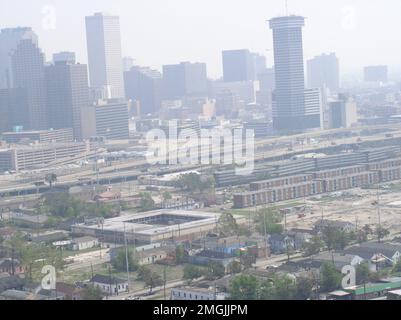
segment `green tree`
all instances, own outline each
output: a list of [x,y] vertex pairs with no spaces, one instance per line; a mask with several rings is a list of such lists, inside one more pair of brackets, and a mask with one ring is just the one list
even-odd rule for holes
[[379,241],[379,242],[383,239],[389,235],[390,235],[390,231],[387,229],[381,226],[377,226],[375,230],[375,233]]
[[155,287],[163,285],[163,280],[159,274],[155,272],[149,272],[151,273],[147,273],[144,279],[145,285],[145,287],[149,288],[151,293]]
[[237,235],[239,230],[236,220],[231,213],[224,212],[218,219],[217,226],[218,232],[221,237],[226,237],[230,236]]
[[45,259],[47,264],[50,265],[54,266],[58,272],[64,270],[66,263],[62,255],[62,251],[52,247],[46,247],[41,250],[45,252]]
[[143,281],[151,274],[151,270],[146,266],[139,266],[138,270],[138,280]]
[[127,255],[128,257],[128,263],[129,271],[132,272],[138,269],[138,263],[134,258],[134,253],[132,249],[128,249],[126,253],[125,247],[123,248],[118,250],[116,254],[113,258],[111,262],[114,269],[121,272],[125,272],[127,269]]
[[325,245],[324,241],[318,236],[314,236],[310,241],[304,243],[302,250],[303,250],[305,256],[310,256],[318,254],[324,247]]
[[32,282],[33,280],[33,268],[36,260],[40,257],[42,252],[43,252],[43,249],[38,246],[34,244],[26,244],[21,250],[21,263],[25,270],[27,279]]
[[394,266],[392,272],[395,273],[401,273],[401,260],[400,258]]
[[292,278],[286,275],[285,275],[281,277],[277,277],[274,281],[275,288],[276,294],[276,299],[279,300],[293,300],[295,296],[297,289],[296,283],[295,279]]
[[221,263],[212,261],[214,262],[209,262],[205,275],[205,277],[209,280],[213,280],[221,278],[225,275],[225,267]]
[[326,292],[328,292],[339,289],[341,287],[342,275],[336,268],[332,263],[325,263],[322,265],[321,272],[321,289]]
[[183,245],[179,245],[176,247],[175,254],[175,259],[177,264],[181,264],[185,262],[186,260],[186,253],[185,249]]
[[102,300],[103,298],[103,294],[100,288],[96,286],[92,285],[88,285],[83,291],[83,295],[82,296],[83,300],[88,300],[86,301],[93,300]]
[[[16,265],[16,260],[21,258],[22,254],[23,251],[26,245],[26,242],[22,233],[20,232],[16,232],[11,238],[5,241],[5,246],[7,250],[7,255],[11,258],[12,266]],[[15,268],[13,267],[10,274],[14,275],[15,271]]]
[[236,261],[232,261],[228,266],[228,273],[234,275],[232,274],[236,274],[241,273],[242,269],[242,266],[240,262]]
[[358,285],[365,284],[369,281],[370,277],[370,271],[369,264],[366,262],[359,264],[356,268],[356,282]]
[[349,242],[349,238],[347,233],[344,231],[338,228],[332,226],[329,226],[325,227],[322,234],[324,242],[325,242],[329,250],[342,250],[347,246]]
[[257,222],[257,230],[259,233],[264,235],[265,231],[268,234],[282,234],[284,230],[282,223],[283,218],[281,214],[274,209],[266,209],[268,210],[263,210],[258,214],[256,224]]
[[235,300],[257,300],[258,298],[259,284],[257,280],[254,276],[248,275],[241,275],[234,278],[231,282],[229,287],[229,291],[230,299]]
[[190,283],[195,279],[196,279],[200,278],[203,274],[202,270],[199,268],[193,265],[186,265],[184,268],[184,270],[183,279],[188,280],[189,284]]
[[297,279],[296,286],[295,299],[300,300],[306,300],[311,298],[313,293],[313,280],[312,280],[308,278],[302,277]]
[[140,207],[142,211],[149,211],[155,208],[155,202],[152,197],[150,193],[146,192],[144,192],[140,194]]
[[207,190],[214,189],[215,185],[215,182],[213,177],[203,177],[200,175],[196,173],[191,173],[187,174],[181,175],[177,181],[177,186],[183,190],[187,191],[191,193],[198,193],[196,192],[202,193],[206,191]]
[[57,175],[53,173],[50,173],[45,176],[45,181],[50,185],[50,189],[54,188],[53,187],[53,185],[56,181],[57,183]]
[[273,281],[271,280],[265,280],[267,281],[263,281],[260,285],[259,292],[259,299],[262,300],[276,300],[276,288]]

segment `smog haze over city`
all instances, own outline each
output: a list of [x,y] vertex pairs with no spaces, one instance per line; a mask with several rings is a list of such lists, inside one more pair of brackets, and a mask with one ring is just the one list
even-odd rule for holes
[[401,300],[401,45],[399,41],[401,2],[397,0],[270,0],[167,0],[87,0],[0,0],[0,307],[14,300],[69,300],[124,301],[140,306],[148,317],[244,317],[262,314],[265,301],[320,301]]
[[[0,4],[0,27],[31,25],[40,37],[41,45],[48,55],[63,50],[65,43],[69,43],[69,49],[76,52],[80,62],[87,62],[86,45],[83,31],[85,26],[83,17],[94,12],[108,12],[120,16],[123,54],[133,56],[139,64],[160,68],[163,64],[176,63],[176,61],[201,61],[207,63],[210,76],[216,78],[222,75],[220,51],[228,49],[245,48],[267,55],[269,59],[267,64],[272,65],[272,36],[268,29],[267,20],[272,17],[286,14],[285,0],[219,0],[191,1],[181,0],[163,1],[159,0],[137,1],[115,0],[89,0],[85,1],[43,0],[30,1],[20,0],[2,0]],[[380,64],[382,60],[400,70],[401,66],[398,58],[401,54],[401,48],[391,36],[390,30],[401,28],[401,22],[398,18],[401,3],[396,0],[381,1],[377,0],[346,0],[326,1],[304,0],[299,1],[288,0],[288,13],[301,15],[307,17],[305,29],[305,57],[310,58],[323,52],[336,52],[342,61],[342,68],[345,73],[361,77],[360,69],[365,65]],[[56,11],[55,28],[43,28],[43,19],[47,12],[51,11],[53,6]]]

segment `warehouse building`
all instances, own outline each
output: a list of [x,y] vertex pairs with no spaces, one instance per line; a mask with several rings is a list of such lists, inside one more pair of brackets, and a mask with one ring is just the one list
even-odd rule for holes
[[[75,235],[90,236],[101,239],[104,241],[114,243],[123,243],[126,238],[129,243],[144,244],[148,244],[160,242],[168,240],[191,240],[205,235],[215,229],[220,215],[215,213],[197,211],[169,210],[165,209],[151,212],[126,214],[122,216],[104,220],[74,225],[71,229]],[[241,217],[235,217],[239,224],[246,223],[245,218]]]

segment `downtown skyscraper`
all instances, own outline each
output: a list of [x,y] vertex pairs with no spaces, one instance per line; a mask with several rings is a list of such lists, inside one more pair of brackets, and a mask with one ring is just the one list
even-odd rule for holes
[[46,102],[45,75],[44,68],[45,56],[41,49],[38,46],[36,42],[29,39],[23,39],[18,44],[17,48],[12,52],[11,57],[12,82],[14,89],[25,90],[28,102],[27,105],[27,110],[20,115],[18,122],[13,125],[24,127],[22,129],[37,130],[48,129]]
[[305,114],[305,98],[304,93],[305,87],[304,70],[303,47],[302,28],[304,25],[304,17],[298,16],[285,16],[270,19],[270,27],[273,31],[275,74],[275,88],[273,108],[273,125],[275,130],[280,131],[297,131],[309,128],[308,119]]
[[38,44],[38,39],[37,35],[33,32],[31,28],[25,27],[20,27],[16,28],[9,28],[0,30],[0,89],[8,89],[14,87],[13,82],[13,76],[12,71],[11,58],[13,53],[17,48],[19,44],[22,40],[29,40],[36,45]]
[[124,87],[122,56],[120,26],[119,17],[96,12],[93,16],[86,17],[86,26],[87,44],[90,84],[91,88],[101,93],[102,98],[125,98]]
[[55,129],[73,128],[74,135],[75,139],[82,139],[81,124],[81,109],[88,106],[89,102],[88,100],[89,96],[87,68],[86,64],[77,64],[71,55],[57,54],[53,65],[46,66],[45,70],[46,88],[46,92],[49,127]]
[[315,57],[307,62],[308,88],[321,88],[325,87],[331,91],[331,93],[337,93],[339,89],[340,85],[339,65],[339,61],[334,52],[329,54],[323,54]]

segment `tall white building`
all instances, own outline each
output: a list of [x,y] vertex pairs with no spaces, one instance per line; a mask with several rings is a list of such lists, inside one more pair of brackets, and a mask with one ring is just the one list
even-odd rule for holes
[[11,61],[11,57],[13,53],[17,48],[19,43],[23,40],[31,40],[34,45],[38,46],[38,39],[36,35],[31,28],[21,27],[16,28],[9,28],[0,30],[0,89],[9,89],[14,87],[12,69]]
[[120,28],[119,17],[96,12],[93,16],[86,17],[86,23],[87,45],[90,80],[90,86],[94,89],[100,91],[103,97],[112,98],[125,98],[124,88],[122,56]]
[[275,88],[273,110],[273,121],[274,129],[282,132],[301,131],[307,129],[316,127],[314,122],[310,123],[310,117],[305,114],[305,100],[304,91],[305,87],[304,76],[303,41],[302,29],[305,23],[305,17],[291,15],[291,16],[276,17],[270,20],[270,27],[273,31],[274,58],[275,78]]
[[328,127],[328,122],[326,108],[327,110],[327,98],[326,93],[324,88],[314,88],[312,89],[305,89],[304,93],[305,99],[305,116],[310,124],[311,123],[313,128],[319,128],[324,129]]

